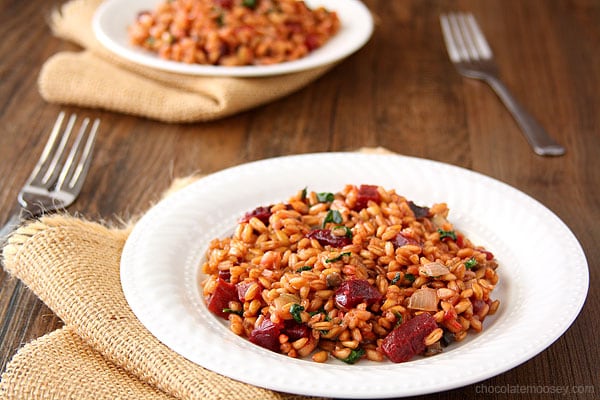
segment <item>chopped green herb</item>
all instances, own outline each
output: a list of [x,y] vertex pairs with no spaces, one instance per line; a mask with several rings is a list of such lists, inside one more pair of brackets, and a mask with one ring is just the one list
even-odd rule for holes
[[450,238],[451,239],[456,241],[457,239],[456,233],[453,231],[446,231],[438,228],[437,231],[438,231],[440,235],[440,239]]
[[412,283],[414,282],[416,278],[413,274],[407,273],[404,277],[408,282]]
[[306,265],[304,266],[303,266],[297,269],[296,272],[298,272],[307,271],[312,269],[312,266]]
[[324,316],[324,321],[331,321],[331,317],[328,314],[324,307],[322,307],[318,310],[316,310],[308,313],[312,317],[318,314],[323,314]]
[[296,303],[291,306],[289,311],[293,318],[297,323],[302,323],[301,312],[304,311],[304,307]]
[[257,3],[257,1],[255,0],[243,0],[242,3],[242,5],[248,8],[254,9],[256,7]]
[[330,263],[335,262],[341,260],[344,256],[348,256],[351,255],[351,252],[344,252],[339,255],[335,257],[330,259],[326,259],[325,262],[326,263]]
[[151,36],[146,39],[146,44],[149,46],[153,46],[155,42],[155,38]]
[[353,364],[357,362],[365,353],[365,350],[361,348],[356,348],[358,349],[353,349],[350,354],[347,358],[340,360],[348,364]]
[[330,222],[333,222],[337,224],[340,224],[344,221],[340,212],[336,210],[329,210],[326,215],[324,220],[323,223],[322,227],[325,228],[326,224]]
[[305,200],[307,196],[307,187],[306,187],[302,190],[301,195],[301,200]]
[[332,202],[334,199],[334,194],[329,192],[322,192],[316,194],[317,200],[321,203],[325,203]]
[[243,312],[240,310],[234,310],[230,308],[223,308],[222,311],[224,313],[228,313],[235,314],[241,316],[243,315]]
[[215,19],[215,21],[219,27],[223,27],[225,25],[224,16],[221,12]]
[[403,317],[401,313],[397,311],[394,311],[393,313],[396,318],[396,322],[395,327],[399,326],[403,321]]
[[392,286],[393,285],[397,283],[401,278],[401,274],[400,272],[396,272],[395,276],[394,277],[391,281]]
[[478,264],[477,260],[473,257],[472,256],[469,260],[465,261],[464,266],[465,264],[466,269],[470,269],[469,270],[476,266]]

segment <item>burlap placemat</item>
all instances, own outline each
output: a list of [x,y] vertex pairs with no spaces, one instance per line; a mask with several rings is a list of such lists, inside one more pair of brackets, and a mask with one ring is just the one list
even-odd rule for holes
[[292,93],[318,78],[334,65],[329,65],[306,71],[279,76],[255,78],[203,77],[171,73],[148,68],[122,59],[105,49],[96,39],[92,30],[92,17],[101,0],[71,0],[52,13],[50,20],[53,33],[60,38],[76,43],[85,49],[81,52],[61,52],[48,59],[41,69],[38,84],[40,94],[48,102],[98,108],[146,117],[167,122],[190,122],[211,120],[227,116],[264,104]]
[[301,399],[304,397],[274,392],[235,381],[200,367],[172,351],[152,336],[138,320],[128,306],[120,285],[119,266],[122,249],[130,231],[130,227],[112,228],[66,215],[54,215],[23,225],[11,236],[3,252],[5,267],[10,274],[21,280],[65,322],[64,327],[26,345],[13,357],[0,381],[0,399],[78,399],[82,400],[121,399]]
[[[55,215],[25,224],[10,236],[3,250],[4,265],[7,272],[22,281],[53,311],[64,321],[65,326],[22,347],[8,365],[0,380],[0,399],[50,400],[54,399],[101,400],[179,399],[236,400],[303,400],[308,398],[259,388],[230,379],[198,366],[172,351],[156,339],[138,320],[129,307],[121,288],[119,271],[121,252],[135,222],[119,227],[112,227],[66,215]],[[199,175],[175,180],[162,196],[168,196],[200,178]],[[361,153],[393,154],[384,147],[358,149]]]

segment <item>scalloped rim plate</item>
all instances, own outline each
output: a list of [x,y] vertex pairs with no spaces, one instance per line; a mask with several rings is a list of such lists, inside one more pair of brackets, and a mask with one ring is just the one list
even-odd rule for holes
[[101,4],[94,14],[92,25],[95,36],[104,47],[119,56],[132,62],[157,69],[184,74],[210,76],[251,77],[267,76],[284,74],[306,70],[330,64],[345,58],[359,49],[369,40],[373,31],[373,20],[370,12],[364,4],[357,0],[305,0],[311,7],[322,5],[328,9],[336,11],[341,22],[341,30],[323,46],[300,59],[283,63],[265,66],[243,66],[233,67],[193,64],[189,64],[162,59],[154,53],[137,47],[130,44],[127,31],[127,27],[133,22],[140,11],[153,9],[161,0],[108,0]]
[[[548,347],[568,329],[580,311],[586,298],[589,281],[588,266],[581,246],[569,228],[553,213],[537,201],[504,183],[468,170],[434,161],[395,155],[372,155],[353,153],[320,153],[276,158],[244,164],[207,176],[158,203],[136,225],[126,243],[121,262],[122,287],[133,312],[152,334],[169,347],[194,363],[234,379],[265,388],[304,395],[361,398],[383,398],[409,396],[446,390],[474,383],[504,372],[528,360]],[[333,360],[323,364],[291,358],[263,349],[230,332],[224,321],[208,312],[198,286],[200,264],[210,240],[230,233],[240,215],[260,205],[286,200],[303,187],[318,191],[339,191],[347,183],[383,185],[424,206],[446,201],[450,209],[449,220],[472,240],[494,252],[500,264],[500,281],[492,296],[501,300],[500,311],[486,319],[483,333],[470,335],[465,341],[452,344],[441,354],[400,364],[361,361],[352,367]],[[556,293],[570,293],[567,298]]]

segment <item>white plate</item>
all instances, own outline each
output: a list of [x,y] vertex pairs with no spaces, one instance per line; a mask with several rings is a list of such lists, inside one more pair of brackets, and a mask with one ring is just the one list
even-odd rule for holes
[[[577,316],[587,295],[588,283],[587,263],[581,246],[566,225],[554,214],[534,199],[507,185],[477,173],[442,163],[410,157],[348,153],[321,153],[277,158],[241,165],[206,177],[157,204],[137,224],[127,242],[122,256],[121,277],[124,294],[137,317],[164,344],[195,363],[234,379],[274,390],[316,396],[363,398],[399,397],[447,390],[480,381],[511,369],[541,352],[561,336]],[[500,281],[492,296],[501,300],[500,311],[486,319],[484,331],[449,347],[442,354],[401,364],[362,361],[351,366],[336,362],[324,364],[290,358],[261,348],[230,332],[222,320],[208,312],[197,284],[200,263],[211,239],[231,232],[236,221],[243,213],[258,206],[286,200],[303,187],[317,191],[340,191],[346,183],[384,185],[423,206],[445,201],[450,207],[449,219],[472,240],[492,251],[498,260]]]
[[128,38],[127,27],[133,22],[140,11],[153,9],[161,0],[108,0],[100,5],[94,15],[92,24],[94,33],[101,44],[114,53],[130,61],[158,69],[179,73],[195,75],[251,77],[275,75],[296,72],[330,64],[348,56],[362,47],[369,39],[373,30],[373,20],[371,14],[364,4],[357,0],[306,0],[307,4],[312,7],[322,5],[331,10],[335,10],[340,18],[341,26],[339,32],[322,47],[312,52],[305,57],[298,60],[267,66],[243,66],[235,67],[189,64],[161,59],[154,53],[131,45]]

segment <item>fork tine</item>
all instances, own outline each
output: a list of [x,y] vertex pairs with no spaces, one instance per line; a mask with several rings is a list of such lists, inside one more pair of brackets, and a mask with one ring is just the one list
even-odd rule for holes
[[464,16],[465,25],[471,34],[470,37],[472,37],[475,46],[479,55],[483,59],[488,59],[492,57],[492,52],[490,47],[487,41],[476,20],[473,15],[469,13]]
[[77,136],[66,161],[56,184],[57,190],[65,190],[75,194],[79,193],[85,177],[91,163],[91,156],[96,136],[96,134],[100,121],[95,118],[84,145],[84,138],[88,130],[89,118],[85,118],[80,128]]
[[51,131],[51,133],[47,142],[45,145],[41,155],[33,169],[31,174],[28,180],[29,182],[43,178],[39,175],[44,166],[47,162],[55,147],[58,136],[61,127],[65,116],[65,112],[60,112]]
[[49,139],[30,177],[29,183],[41,186],[47,188],[51,187],[59,172],[58,166],[64,153],[64,149],[66,145],[75,122],[76,116],[72,115],[69,119],[60,139],[58,139],[64,118],[64,112],[61,112],[53,128]]
[[468,61],[470,58],[470,56],[464,41],[461,29],[458,22],[458,18],[456,14],[452,13],[448,15],[448,29],[449,35],[448,39],[453,41],[456,52],[458,56],[456,60],[451,60],[455,62]]
[[71,133],[77,117],[74,113],[69,119],[60,141],[55,151],[50,163],[47,168],[46,172],[42,178],[42,184],[48,186],[52,185],[52,183],[56,178],[56,177],[59,172],[58,167],[65,152],[65,148]]
[[442,14],[440,17],[440,23],[442,28],[443,36],[449,56],[452,62],[460,62],[461,57],[453,37],[452,29],[449,21],[448,16]]
[[467,14],[459,13],[456,17],[458,28],[460,32],[461,37],[465,46],[465,49],[468,54],[468,59],[476,61],[480,59],[479,53],[475,43],[473,39],[473,34],[469,25],[468,20],[468,16],[472,16],[471,14]]
[[446,16],[444,15],[440,17],[443,34],[447,49],[452,62],[462,62],[482,60],[486,60],[492,58],[492,53],[483,33],[479,27],[474,16],[470,13],[451,13]]

